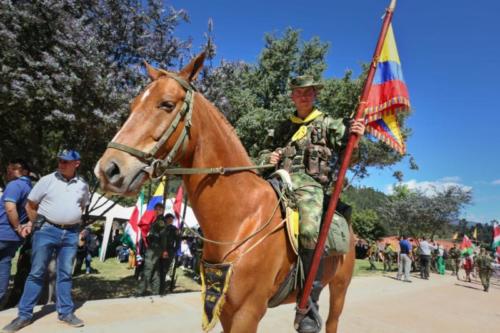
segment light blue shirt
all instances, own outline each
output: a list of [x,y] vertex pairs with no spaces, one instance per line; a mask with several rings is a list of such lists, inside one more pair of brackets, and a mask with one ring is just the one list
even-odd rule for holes
[[51,222],[63,225],[69,225],[76,224],[81,222],[82,211],[89,203],[90,195],[88,185],[78,176],[75,177],[68,181],[57,171],[41,178],[33,188],[28,197],[30,201],[39,204],[37,213],[44,216]]
[[433,250],[437,248],[426,241],[422,240],[419,245],[421,252],[422,255],[431,255],[431,250]]

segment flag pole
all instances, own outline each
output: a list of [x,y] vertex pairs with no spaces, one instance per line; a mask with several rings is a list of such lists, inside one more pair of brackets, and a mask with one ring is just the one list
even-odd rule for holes
[[[321,227],[310,270],[307,276],[300,301],[298,307],[298,312],[303,314],[307,313],[308,301],[314,279],[316,275],[324,248],[332,218],[336,209],[338,200],[340,196],[346,172],[350,163],[353,150],[359,138],[356,134],[351,133],[345,150],[342,157],[342,162],[331,198]],[[354,119],[358,120],[362,119],[365,106],[373,80],[376,68],[383,45],[384,40],[388,30],[396,5],[396,0],[392,0],[389,6],[386,10],[383,23],[372,60],[364,86],[360,100]]]
[[173,268],[172,271],[170,285],[170,292],[174,291],[175,286],[176,266],[177,268],[178,262],[177,257],[178,259],[177,253],[181,245],[184,226],[187,209],[188,200],[187,193],[183,193],[183,203],[184,205],[181,219],[178,232],[176,246],[174,255],[174,259],[172,261]]

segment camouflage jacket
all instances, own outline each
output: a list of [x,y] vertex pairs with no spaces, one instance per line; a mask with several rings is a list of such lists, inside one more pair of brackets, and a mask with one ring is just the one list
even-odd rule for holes
[[449,250],[449,254],[450,258],[455,259],[455,260],[460,259],[461,254],[459,250],[456,248],[452,248]]
[[156,253],[160,254],[164,251],[168,251],[168,235],[165,220],[162,216],[156,219],[152,224],[149,232],[147,236],[148,250],[152,250]]
[[[334,172],[338,166],[341,153],[347,144],[348,134],[348,119],[335,119],[322,113],[321,115],[310,121],[303,124],[295,123],[289,120],[282,123],[274,132],[271,139],[273,151],[280,149],[282,152],[282,158],[278,167],[286,170],[290,173],[304,172],[326,188],[332,185],[335,179],[333,178]],[[269,161],[270,149],[260,153],[260,161],[262,165]]]
[[490,257],[489,255],[480,255],[476,257],[475,261],[475,265],[478,267],[480,271],[489,271],[493,268],[491,266],[493,261]]

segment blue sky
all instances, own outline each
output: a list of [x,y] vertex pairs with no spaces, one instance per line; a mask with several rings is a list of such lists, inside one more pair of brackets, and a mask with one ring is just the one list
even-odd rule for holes
[[[500,114],[498,99],[500,86],[500,2],[492,0],[484,1],[421,0],[417,1],[400,0],[397,5],[393,25],[405,79],[408,86],[414,112],[407,123],[414,133],[407,142],[407,149],[415,158],[420,169],[416,171],[409,170],[407,160],[387,170],[372,170],[369,178],[357,183],[386,191],[395,183],[392,173],[396,170],[402,170],[409,187],[425,189],[432,185],[458,184],[473,189],[473,204],[464,209],[463,216],[472,221],[487,222],[493,219],[500,220]],[[179,26],[178,35],[193,37],[195,46],[202,44],[209,17],[213,19],[217,56],[214,66],[222,59],[255,63],[264,44],[264,34],[273,32],[280,34],[288,27],[302,29],[302,39],[308,40],[315,35],[331,45],[327,58],[328,68],[324,77],[341,77],[347,68],[359,74],[360,64],[370,60],[381,25],[381,17],[389,0],[267,1],[242,1],[212,0],[208,1],[169,1],[165,3],[188,10],[192,22]]]

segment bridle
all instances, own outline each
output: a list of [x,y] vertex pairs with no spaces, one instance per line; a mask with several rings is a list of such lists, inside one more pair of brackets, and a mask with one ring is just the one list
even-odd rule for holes
[[[193,104],[194,93],[198,91],[192,84],[177,75],[161,70],[164,74],[173,79],[185,89],[186,93],[181,109],[176,115],[170,125],[148,153],[126,145],[114,142],[109,142],[107,148],[116,149],[125,152],[142,160],[149,164],[143,170],[148,174],[151,179],[155,180],[159,179],[167,173],[168,168],[172,163],[180,148],[182,147],[182,153],[186,150],[188,142],[188,137],[191,124],[191,119],[193,108]],[[185,119],[184,124],[184,128],[174,144],[172,148],[165,158],[160,159],[155,156],[159,150],[177,129],[183,117]]]
[[[108,143],[107,147],[125,152],[148,163],[142,170],[148,174],[150,179],[157,180],[168,174],[173,175],[206,174],[219,174],[223,175],[227,173],[251,170],[275,168],[274,165],[269,164],[254,166],[220,167],[194,168],[172,168],[170,167],[181,146],[183,154],[187,148],[189,131],[192,125],[191,120],[193,109],[194,99],[194,95],[198,90],[189,82],[175,74],[159,69],[165,75],[173,79],[185,89],[186,95],[181,108],[170,125],[149,152],[145,152],[123,144],[112,142]],[[156,157],[157,152],[167,141],[176,130],[184,117],[184,128],[166,157],[162,159]]]

